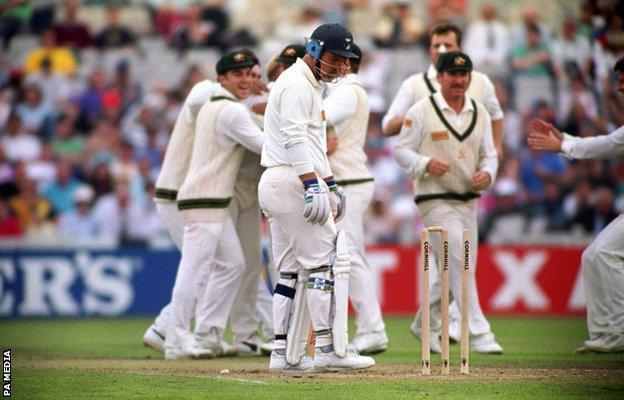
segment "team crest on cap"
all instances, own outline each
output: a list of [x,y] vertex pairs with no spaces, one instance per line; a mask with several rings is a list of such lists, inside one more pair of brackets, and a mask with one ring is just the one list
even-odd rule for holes
[[461,56],[456,56],[454,60],[454,65],[459,66],[467,65],[466,64],[467,62],[465,58]]
[[238,53],[233,56],[233,58],[234,62],[238,62],[236,63],[242,62],[246,60],[246,55],[243,53]]
[[287,56],[295,56],[296,54],[296,50],[293,48],[288,48],[284,51],[284,55]]

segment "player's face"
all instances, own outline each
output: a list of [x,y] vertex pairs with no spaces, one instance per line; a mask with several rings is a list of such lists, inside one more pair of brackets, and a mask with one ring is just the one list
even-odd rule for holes
[[335,80],[335,79],[343,76],[348,72],[350,68],[349,59],[345,57],[332,53],[326,50],[322,55],[320,59],[320,66],[319,73],[322,80],[328,82]]
[[438,80],[441,86],[441,90],[445,97],[449,97],[455,99],[463,97],[469,84],[470,76],[469,72],[461,72],[458,71],[454,72],[444,72],[438,74]]
[[219,76],[218,79],[222,86],[236,97],[242,100],[247,98],[250,94],[252,79],[252,67],[247,67],[245,68],[240,68],[229,70],[224,74]]
[[624,72],[618,72],[618,80],[617,91],[620,93],[624,94]]
[[440,53],[439,51],[442,44],[447,52],[454,51],[462,51],[457,41],[456,33],[452,32],[448,32],[441,35],[433,35],[431,39],[429,50],[430,59],[434,65],[437,63]]

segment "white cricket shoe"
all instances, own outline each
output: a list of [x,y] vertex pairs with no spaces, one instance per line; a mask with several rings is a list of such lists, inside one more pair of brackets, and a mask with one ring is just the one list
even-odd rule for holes
[[492,334],[485,334],[483,338],[472,339],[470,343],[471,348],[474,352],[482,354],[503,354],[503,349],[495,340]]
[[309,374],[315,372],[315,368],[314,359],[309,356],[304,354],[301,358],[299,364],[295,365],[292,365],[287,362],[285,354],[279,354],[275,351],[273,351],[270,358],[269,369],[272,372],[284,373],[303,374]]
[[624,352],[624,334],[608,333],[594,340],[589,340],[584,343],[584,346],[588,349],[595,352],[604,353],[617,353]]
[[314,368],[316,372],[332,372],[363,369],[371,367],[375,365],[375,361],[372,357],[359,355],[357,351],[350,346],[348,346],[344,357],[340,357],[333,351],[325,352],[320,348],[316,348],[314,360]]
[[209,349],[205,349],[194,346],[189,346],[191,347],[186,347],[174,349],[166,349],[164,353],[165,353],[165,360],[190,359],[210,359],[215,357],[215,353]]
[[354,337],[350,344],[358,353],[363,354],[372,354],[384,352],[388,346],[388,338],[386,333],[383,329],[378,331],[375,331],[358,334]]
[[260,355],[269,356],[275,347],[272,342],[268,343],[264,342],[257,336],[241,342],[234,343],[234,346],[237,350],[239,355],[251,356],[256,355]]
[[276,346],[272,340],[266,343],[262,343],[260,346],[260,351],[261,355],[266,356],[270,356],[272,353],[276,348]]
[[145,346],[153,349],[162,353],[166,352],[165,351],[165,336],[159,332],[153,324],[146,330],[143,336],[142,340]]
[[[430,347],[430,352],[438,354],[441,353],[441,343],[440,338],[438,332],[430,332],[430,337],[429,341]],[[417,324],[417,321],[414,321],[411,326],[410,329],[412,333],[416,339],[422,342],[422,332],[420,328]]]
[[238,355],[238,349],[225,341],[222,337],[219,329],[214,327],[207,334],[201,336],[195,335],[195,340],[198,347],[211,350],[217,357],[230,356],[234,356]]

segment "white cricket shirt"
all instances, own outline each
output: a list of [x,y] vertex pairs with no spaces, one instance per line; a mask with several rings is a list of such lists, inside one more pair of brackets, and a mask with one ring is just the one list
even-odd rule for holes
[[562,151],[568,158],[573,159],[602,158],[607,158],[616,156],[624,153],[624,126],[621,127],[607,135],[580,138],[572,136],[568,134],[564,134],[564,139],[562,145]]
[[[395,152],[395,158],[398,164],[415,178],[427,174],[426,167],[431,158],[418,153],[413,149],[417,149],[423,136],[430,133],[423,130],[423,122],[426,117],[424,111],[430,99],[426,98],[417,103],[409,109],[405,117],[411,123],[403,125]],[[491,124],[487,123],[484,127],[483,139],[479,152],[482,156],[479,165],[479,170],[489,172],[491,179],[490,187],[495,183],[498,166],[497,152],[494,146]],[[472,116],[475,111],[470,100],[466,96],[464,106],[459,115],[450,107],[440,92],[436,92],[433,96],[442,113],[451,126],[457,130],[461,129]]]
[[262,150],[261,163],[263,167],[271,167],[287,165],[294,167],[298,175],[312,172],[316,172],[321,179],[333,175],[326,155],[326,129],[322,95],[324,87],[321,83],[317,81],[312,71],[302,59],[297,59],[296,63],[280,75],[270,92],[264,120],[265,143]]

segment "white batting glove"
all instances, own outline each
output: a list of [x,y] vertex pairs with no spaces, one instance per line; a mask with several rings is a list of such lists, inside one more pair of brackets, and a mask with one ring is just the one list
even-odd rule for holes
[[327,221],[331,212],[330,200],[327,191],[321,188],[317,180],[315,179],[304,182],[305,192],[305,203],[303,217],[309,222],[313,224],[317,223],[323,226]]
[[328,186],[329,192],[329,197],[332,213],[336,222],[337,222],[345,215],[346,209],[346,194],[341,186],[339,186],[333,179],[326,182]]

